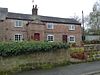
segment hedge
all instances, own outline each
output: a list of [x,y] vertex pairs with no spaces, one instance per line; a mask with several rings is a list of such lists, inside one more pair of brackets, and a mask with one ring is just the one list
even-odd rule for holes
[[69,46],[65,43],[61,43],[47,42],[0,42],[0,56],[17,56],[18,55],[27,54],[35,52],[44,52],[53,51],[59,49],[63,49],[61,48],[67,49],[68,47]]

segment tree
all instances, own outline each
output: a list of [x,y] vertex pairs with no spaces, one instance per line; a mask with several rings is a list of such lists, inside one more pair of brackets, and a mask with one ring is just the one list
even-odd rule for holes
[[90,31],[91,29],[94,34],[100,34],[100,6],[99,2],[96,2],[93,6],[93,10],[94,11],[90,12],[87,22],[88,20],[88,23],[87,26],[88,24]]
[[75,15],[70,17],[81,23],[81,21],[80,17],[75,14],[73,14]]

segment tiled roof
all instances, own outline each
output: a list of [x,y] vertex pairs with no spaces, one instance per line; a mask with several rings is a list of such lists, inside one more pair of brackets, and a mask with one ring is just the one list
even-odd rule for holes
[[[42,16],[38,15],[39,20],[41,20],[43,22],[49,22],[58,23],[71,24],[76,24],[81,25],[81,23],[80,23],[74,19],[72,18],[62,18],[56,17]],[[33,16],[29,14],[25,14],[15,13],[8,12],[7,18],[15,19],[26,20],[32,20],[34,19],[32,18],[37,16]]]
[[40,16],[40,19],[41,21],[50,22],[62,23],[69,24],[79,24],[80,26],[80,23],[74,19],[72,18],[62,18],[54,17],[44,16]]
[[26,14],[14,13],[8,12],[7,18],[15,19],[26,20],[32,20],[32,17],[31,19],[32,15]]

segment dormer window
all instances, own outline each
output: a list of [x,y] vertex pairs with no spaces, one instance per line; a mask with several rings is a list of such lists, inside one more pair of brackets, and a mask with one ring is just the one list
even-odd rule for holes
[[69,30],[75,30],[75,25],[69,25]]
[[15,23],[15,27],[22,27],[23,25],[22,26],[22,21],[20,20],[16,20]]
[[47,29],[54,29],[54,24],[52,23],[47,23]]

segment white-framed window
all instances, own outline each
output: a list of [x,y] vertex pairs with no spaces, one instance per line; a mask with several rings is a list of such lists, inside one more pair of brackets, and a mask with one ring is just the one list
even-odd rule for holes
[[15,23],[15,27],[22,27],[23,25],[22,21],[20,20],[16,20]]
[[67,38],[69,38],[69,42],[75,42],[75,36],[73,35],[71,35]]
[[23,39],[23,35],[21,34],[15,34],[14,36],[14,40],[17,41],[22,41]]
[[52,23],[47,23],[47,29],[54,29],[54,24]]
[[47,37],[47,41],[52,42],[54,41],[54,35],[48,34]]
[[75,30],[75,25],[69,25],[69,30]]

